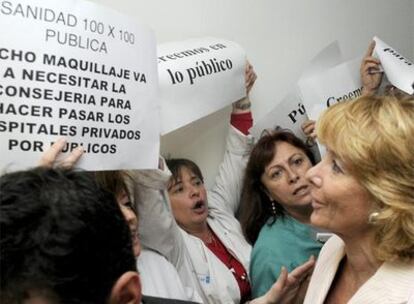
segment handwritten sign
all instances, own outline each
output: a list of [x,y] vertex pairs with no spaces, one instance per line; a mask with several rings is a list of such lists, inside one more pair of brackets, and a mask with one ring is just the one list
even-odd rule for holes
[[92,170],[151,168],[157,167],[159,144],[159,109],[157,91],[158,83],[156,67],[156,43],[152,31],[116,12],[87,1],[20,0],[16,1],[0,1],[0,25],[2,29],[0,53],[0,140],[1,168],[24,168],[35,165],[41,154],[59,137],[66,137],[68,142],[63,152],[69,152],[79,145],[83,146],[86,152],[78,166]]
[[216,38],[200,38],[162,44],[158,46],[158,69],[160,85],[162,134],[165,134],[218,110],[245,96],[244,73],[246,62],[245,54],[242,48],[234,42]]

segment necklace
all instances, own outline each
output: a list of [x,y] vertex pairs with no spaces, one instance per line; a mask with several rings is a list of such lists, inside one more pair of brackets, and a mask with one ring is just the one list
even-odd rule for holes
[[217,245],[217,241],[215,236],[213,232],[209,229],[208,232],[208,236],[206,240],[204,240],[204,243],[207,245],[215,245],[213,246]]

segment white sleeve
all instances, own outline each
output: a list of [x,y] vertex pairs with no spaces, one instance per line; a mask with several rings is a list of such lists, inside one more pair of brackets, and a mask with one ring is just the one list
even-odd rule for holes
[[234,216],[238,209],[239,208],[240,198],[244,176],[244,172],[251,149],[253,145],[253,139],[250,135],[246,136],[238,130],[232,126],[230,126],[226,144],[226,148],[223,161],[220,166],[218,176],[216,177],[214,186],[208,193],[208,198],[209,208],[213,210],[223,211],[229,213]]
[[189,286],[185,286],[181,280],[175,267],[160,254],[150,250],[146,249],[141,251],[141,253],[137,260],[137,264],[140,274],[143,294],[150,296],[183,300],[187,300],[199,303],[203,302],[201,298],[195,290]]
[[168,194],[166,190],[167,184],[171,174],[165,165],[166,170],[134,170],[128,172],[133,181],[132,190],[134,202],[138,213],[140,239],[143,246],[149,248],[158,252],[165,256],[175,267],[179,268],[183,262],[184,252],[186,249],[182,234],[175,220],[171,211],[168,199]]
[[138,212],[140,240],[143,246],[158,252],[167,258],[167,260],[175,266],[185,287],[192,291],[195,290],[199,295],[203,295],[202,291],[199,287],[198,280],[195,274],[189,253],[184,238],[185,233],[177,224],[171,210],[167,190],[167,184],[171,174],[162,158],[165,170],[138,170],[130,171],[129,174],[132,178],[133,184],[129,187],[133,196],[134,202]]

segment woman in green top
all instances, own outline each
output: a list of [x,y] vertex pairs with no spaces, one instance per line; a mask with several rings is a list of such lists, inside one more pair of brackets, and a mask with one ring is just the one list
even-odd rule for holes
[[322,244],[315,240],[316,234],[308,224],[312,212],[309,182],[304,178],[306,171],[316,163],[311,151],[302,141],[289,131],[275,131],[274,133],[266,135],[259,140],[253,149],[247,165],[241,201],[240,220],[245,237],[253,246],[250,268],[252,291],[254,297],[264,294],[273,284],[278,277],[282,266],[286,267],[289,271],[302,264],[312,255],[317,256]]

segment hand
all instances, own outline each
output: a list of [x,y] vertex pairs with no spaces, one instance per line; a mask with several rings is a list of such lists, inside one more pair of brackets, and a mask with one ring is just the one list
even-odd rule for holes
[[245,71],[245,83],[246,91],[247,95],[248,95],[255,82],[257,78],[257,76],[254,70],[252,65],[247,61]]
[[249,302],[251,304],[285,304],[292,303],[295,299],[303,281],[312,273],[315,262],[315,259],[312,255],[309,260],[300,266],[296,267],[289,275],[285,267],[283,267],[279,276],[277,280],[265,295],[261,297],[255,299]]
[[41,158],[38,163],[38,166],[51,168],[53,167],[72,168],[84,153],[84,147],[80,146],[76,148],[67,156],[61,160],[57,162],[58,155],[60,154],[66,143],[66,141],[64,138],[60,138],[49,148],[44,152]]
[[306,120],[301,126],[303,132],[307,137],[312,139],[313,141],[316,140],[316,136],[317,137],[315,128],[316,122],[313,120]]
[[361,63],[360,70],[360,74],[361,80],[363,87],[362,91],[363,95],[374,95],[381,83],[383,75],[380,65],[380,61],[372,56],[373,51],[375,47],[375,41],[371,41],[367,51]]
[[257,78],[257,77],[251,64],[247,61],[246,60],[245,77],[245,84],[247,96],[233,103],[233,108],[232,113],[243,113],[250,112],[251,104],[248,95],[255,82]]

